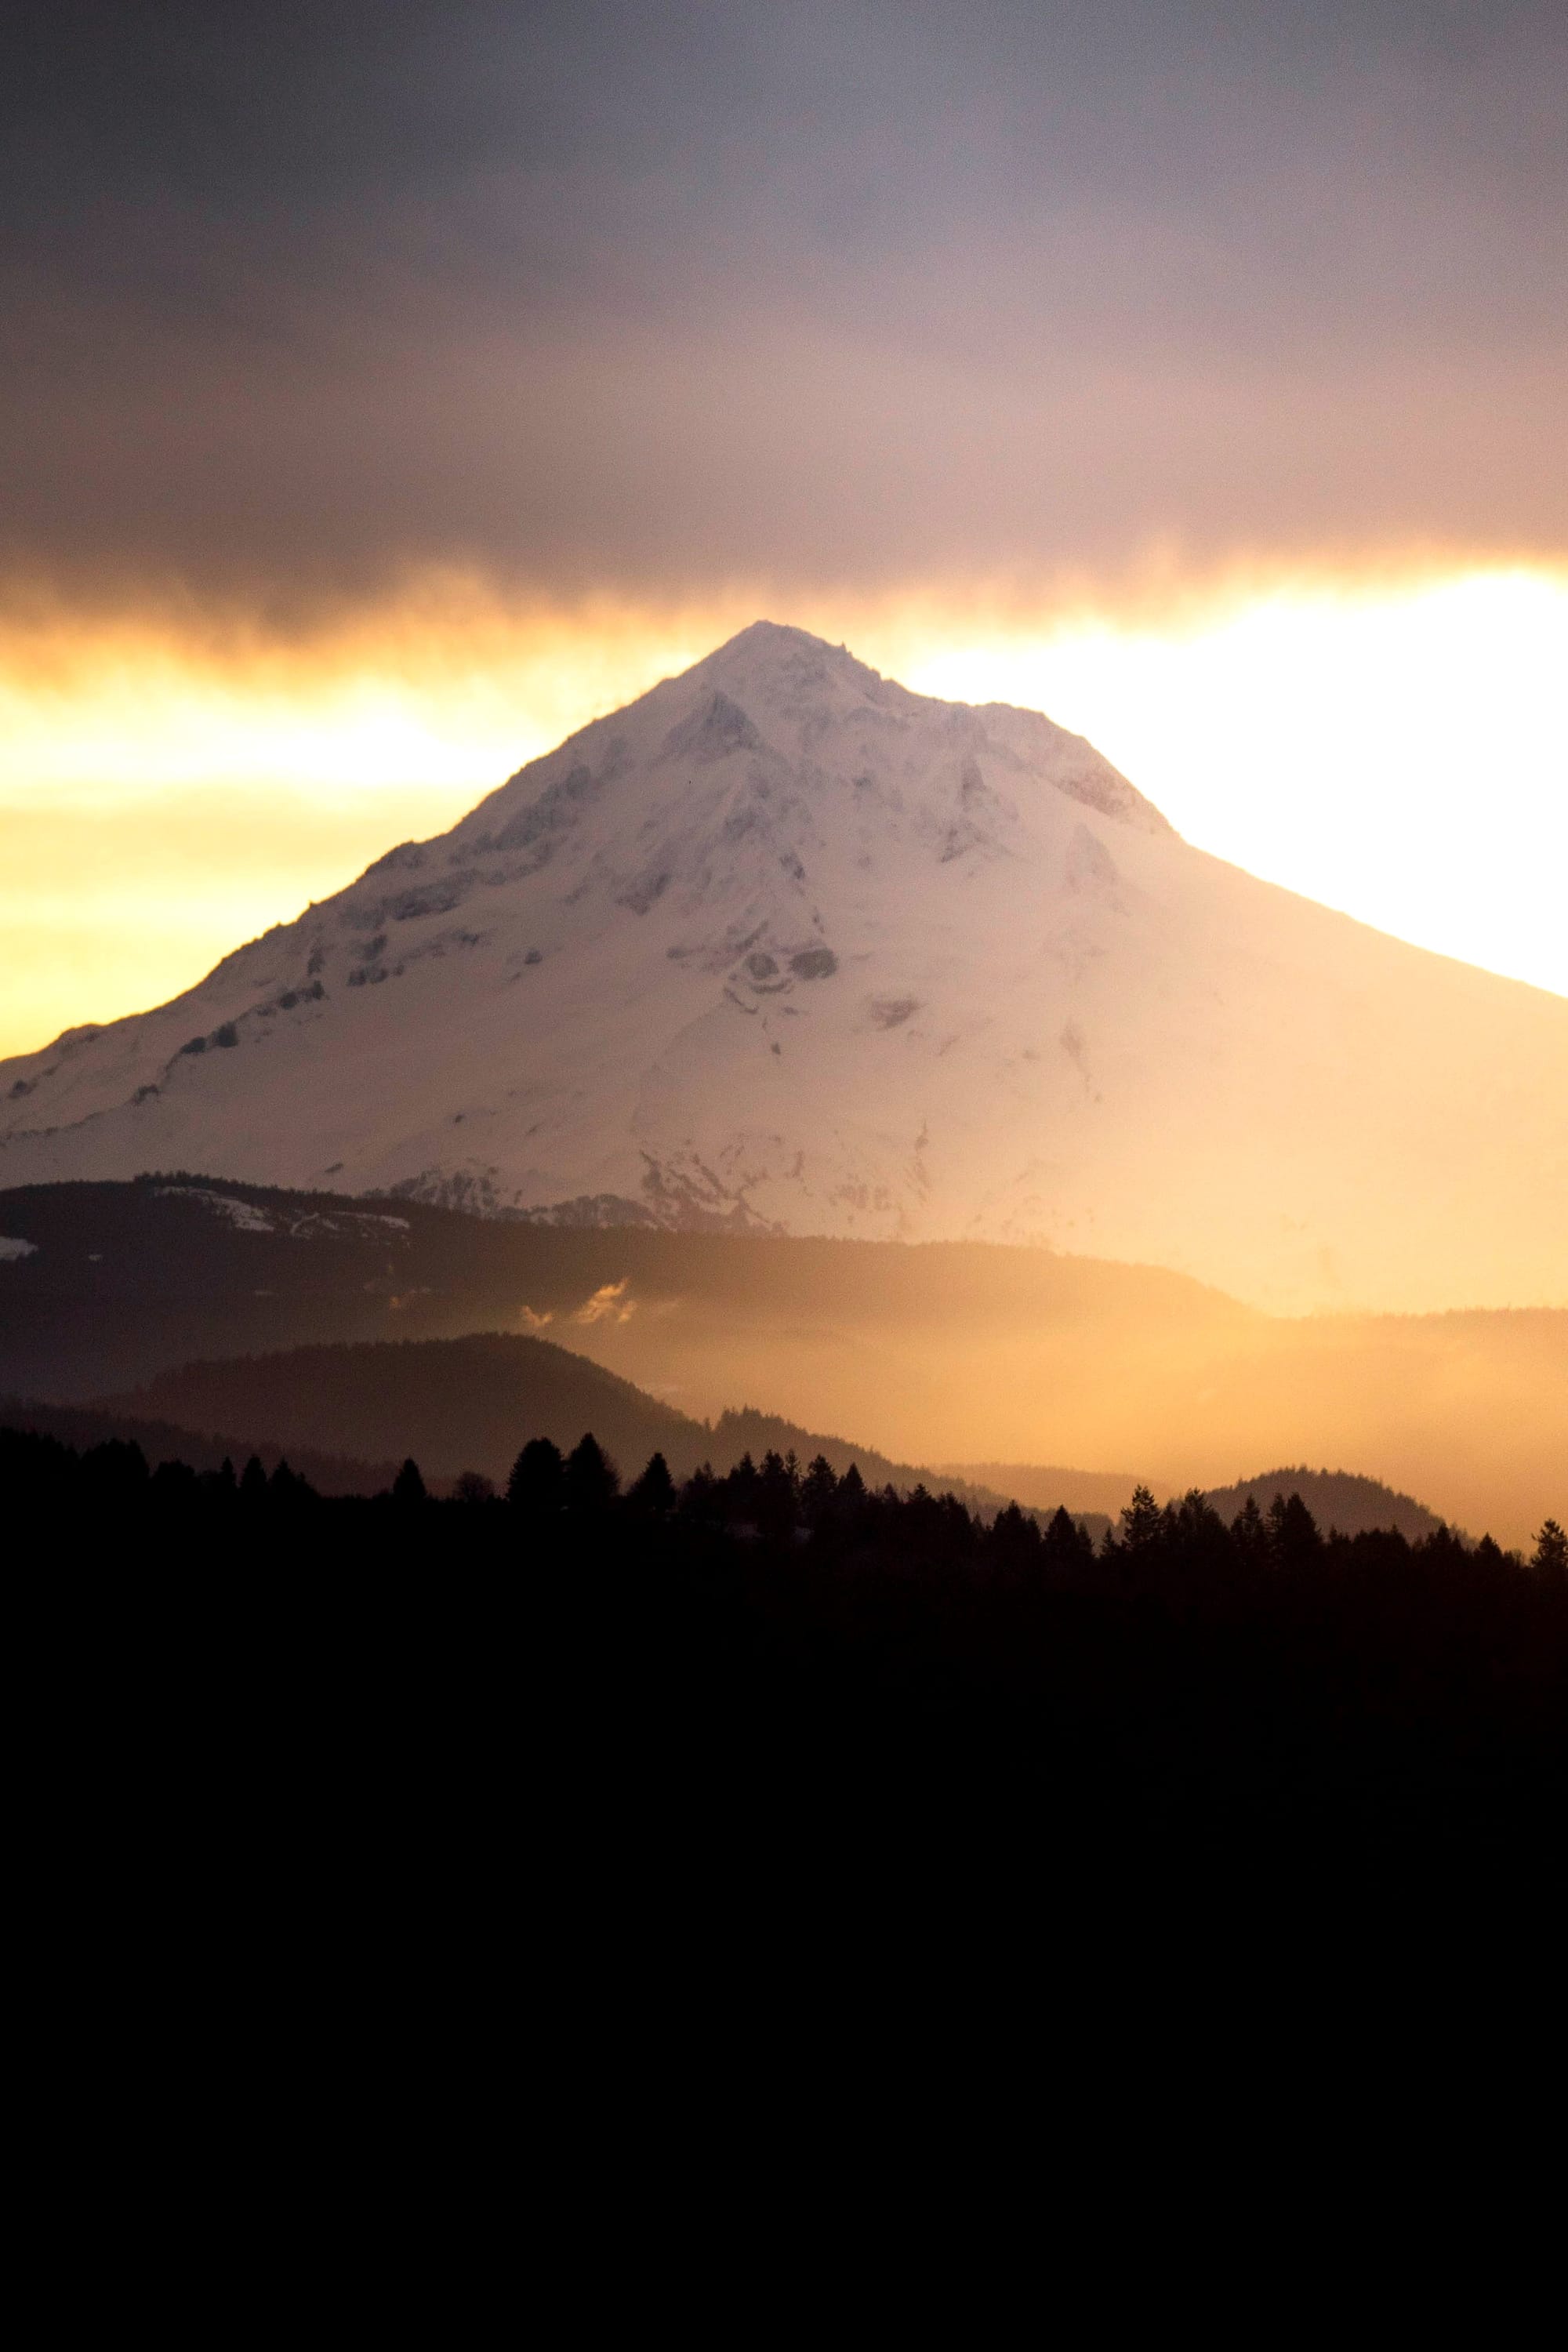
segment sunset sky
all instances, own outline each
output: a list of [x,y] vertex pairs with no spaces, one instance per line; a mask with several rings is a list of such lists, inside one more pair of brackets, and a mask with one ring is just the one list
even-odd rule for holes
[[342,884],[393,840],[441,828],[521,761],[763,614],[813,628],[928,692],[1032,702],[1090,736],[1200,845],[1420,943],[1568,993],[1568,11],[1501,0],[1031,0],[610,4],[608,0],[161,0],[156,9],[59,1],[7,16],[0,65],[0,1054],[161,999],[242,939]]

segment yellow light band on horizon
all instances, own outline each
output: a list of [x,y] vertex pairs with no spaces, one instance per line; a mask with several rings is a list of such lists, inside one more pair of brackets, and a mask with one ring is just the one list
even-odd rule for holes
[[447,577],[294,640],[176,615],[0,617],[0,1055],[37,1047],[64,1026],[138,1010],[190,984],[230,947],[341,887],[396,839],[443,830],[524,761],[701,655],[760,613],[816,630],[917,689],[959,699],[1025,702],[1089,736],[1197,845],[1417,943],[1568,994],[1568,738],[1557,709],[1568,646],[1568,573],[1495,567],[1411,581],[1258,583],[1160,612],[1116,613],[968,591],[802,602],[748,588],[700,604],[656,609],[607,599],[567,610],[506,601],[479,583]]

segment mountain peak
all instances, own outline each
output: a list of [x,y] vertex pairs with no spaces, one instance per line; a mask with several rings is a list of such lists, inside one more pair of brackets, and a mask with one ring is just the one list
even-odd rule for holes
[[[1392,943],[1193,851],[1095,748],[1036,711],[921,697],[808,632],[764,619],[523,768],[441,838],[399,845],[338,895],[226,958],[195,990],[150,1013],[77,1034],[0,1069],[0,1184],[183,1168],[267,1182],[402,1194],[507,1214],[742,1225],[880,1237],[1010,1239],[1173,1265],[1268,1305],[1432,1304],[1430,1269],[1465,1264],[1471,1299],[1519,1299],[1556,1250],[1568,1130],[1568,1008]],[[1461,1097],[1476,1171],[1458,1173],[1448,1105]],[[1388,1171],[1383,1193],[1352,1172]]]
[[756,650],[782,655],[793,650],[822,655],[839,654],[851,660],[844,645],[835,647],[830,642],[793,625],[778,623],[763,617],[752,622],[714,650],[706,659],[716,663],[742,650]]
[[757,620],[713,650],[696,667],[725,666],[734,662],[782,664],[805,662],[880,681],[879,674],[858,660],[843,644],[836,645],[797,626],[764,619]]
[[796,701],[818,695],[833,706],[847,696],[850,701],[904,693],[848,651],[801,628],[763,619],[753,623],[700,660],[686,676],[691,679],[721,679],[737,694],[749,689],[773,698],[782,697]]

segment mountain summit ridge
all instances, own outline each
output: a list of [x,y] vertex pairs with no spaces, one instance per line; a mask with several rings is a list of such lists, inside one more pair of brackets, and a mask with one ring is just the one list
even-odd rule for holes
[[1036,711],[921,698],[806,632],[763,621],[516,772],[444,835],[392,848],[342,891],[239,950],[172,1003],[0,1065],[0,1185],[193,1166],[263,1181],[401,1194],[505,1213],[716,1223],[877,1237],[1021,1240],[1172,1265],[1271,1307],[1551,1304],[1568,1297],[1568,1003],[1398,943],[1195,851],[1093,747]]

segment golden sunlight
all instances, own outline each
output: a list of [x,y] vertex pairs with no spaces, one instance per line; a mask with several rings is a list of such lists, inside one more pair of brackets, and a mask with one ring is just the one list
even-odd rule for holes
[[1568,659],[1568,577],[1521,570],[1479,572],[1397,590],[1284,584],[1171,626],[1093,618],[932,652],[909,663],[908,682],[940,697],[1030,703],[1096,742],[1197,846],[1418,945],[1568,994],[1568,732],[1561,723],[1561,683]]
[[817,630],[917,689],[952,698],[1026,702],[1091,738],[1199,846],[1416,943],[1568,994],[1568,930],[1560,904],[1568,862],[1568,746],[1556,704],[1568,639],[1568,576],[1497,568],[1407,583],[1274,582],[1215,593],[1201,604],[1122,611],[959,593],[831,603],[740,589],[700,606],[510,604],[473,581],[437,576],[398,599],[293,636],[173,613],[132,621],[34,612],[0,620],[0,723],[9,746],[0,813],[0,1055],[37,1046],[64,1026],[138,1010],[190,984],[228,949],[342,886],[395,841],[443,829],[525,760],[695,659],[761,612]]

